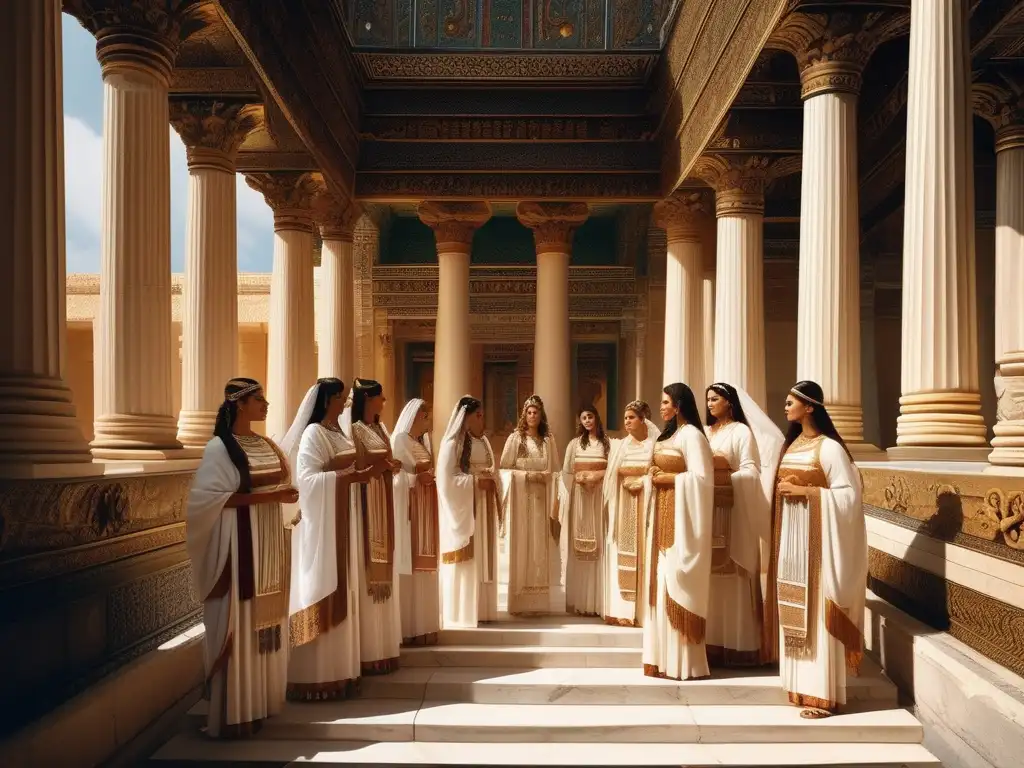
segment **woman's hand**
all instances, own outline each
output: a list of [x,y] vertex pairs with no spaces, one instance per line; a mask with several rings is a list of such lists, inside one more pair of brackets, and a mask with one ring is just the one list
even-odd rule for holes
[[268,501],[272,503],[293,504],[298,502],[299,498],[299,494],[298,490],[292,487],[287,487],[268,492]]
[[547,472],[529,471],[526,474],[526,481],[529,483],[541,484],[545,482],[547,477]]
[[587,484],[587,477],[589,473],[584,472],[576,472],[574,476],[574,481],[578,484]]
[[652,464],[652,466],[647,470],[647,474],[654,477],[661,473],[661,470],[656,465]]
[[783,497],[794,498],[807,498],[819,492],[818,488],[811,486],[802,486],[786,481],[781,481],[777,487],[779,492]]
[[639,478],[634,477],[628,479],[623,483],[626,490],[632,493],[636,493],[643,489],[643,481]]
[[416,479],[419,485],[428,486],[434,483],[434,474],[430,469],[417,474]]

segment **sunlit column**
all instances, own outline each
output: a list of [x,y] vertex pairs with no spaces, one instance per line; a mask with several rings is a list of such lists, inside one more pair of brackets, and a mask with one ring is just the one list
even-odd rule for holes
[[320,309],[317,317],[319,342],[317,363],[319,376],[339,378],[349,387],[355,375],[355,313],[353,247],[354,229],[362,210],[352,201],[341,201],[326,190],[318,196],[315,213],[320,229],[322,242],[320,276]]

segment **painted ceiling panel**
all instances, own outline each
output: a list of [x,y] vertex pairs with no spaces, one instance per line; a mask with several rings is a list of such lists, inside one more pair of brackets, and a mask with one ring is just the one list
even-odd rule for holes
[[658,51],[683,0],[336,0],[342,4],[352,40],[357,47],[383,49],[414,49],[499,51],[503,50],[574,51]]

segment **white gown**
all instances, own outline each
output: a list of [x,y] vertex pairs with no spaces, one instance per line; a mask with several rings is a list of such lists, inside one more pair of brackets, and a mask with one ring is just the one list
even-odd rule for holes
[[715,503],[713,526],[712,569],[710,584],[710,605],[707,620],[706,642],[709,661],[713,666],[753,666],[760,663],[762,608],[759,559],[759,532],[768,528],[769,506],[762,487],[757,444],[749,427],[740,422],[729,422],[715,431],[705,428],[714,455],[717,476],[719,462],[724,462],[725,483],[731,489],[732,501],[728,504]]
[[820,435],[810,439],[798,438],[783,457],[777,479],[820,488],[820,499],[778,498],[773,539],[777,560],[777,587],[779,631],[780,677],[792,703],[832,711],[847,702],[846,687],[847,668],[857,670],[863,655],[863,622],[867,572],[867,544],[859,473],[840,443]]
[[292,579],[291,654],[288,679],[288,699],[311,701],[344,698],[356,692],[360,675],[360,651],[358,621],[358,529],[355,516],[350,513],[348,487],[338,476],[353,473],[354,465],[340,472],[324,471],[324,467],[337,456],[355,456],[355,448],[345,434],[311,423],[302,433],[296,465],[302,521],[292,535]]
[[643,627],[643,661],[645,674],[679,680],[706,677],[709,673],[705,642],[711,563],[711,530],[714,486],[712,452],[703,432],[688,424],[679,428],[669,439],[656,443],[653,460],[662,472],[673,480],[672,487],[658,487],[659,478],[655,477],[655,491],[649,505],[650,524],[648,528],[645,578],[650,579],[646,618]]
[[566,557],[566,608],[568,612],[583,615],[597,616],[602,614],[603,601],[604,532],[602,482],[586,487],[575,482],[575,474],[581,472],[603,472],[607,467],[607,455],[603,443],[591,438],[584,449],[579,438],[571,441],[566,451],[560,487],[560,515],[563,525],[568,525],[568,551]]

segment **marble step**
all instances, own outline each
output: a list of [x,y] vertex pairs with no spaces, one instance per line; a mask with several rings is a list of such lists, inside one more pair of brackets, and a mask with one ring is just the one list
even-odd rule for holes
[[[366,698],[465,702],[486,704],[619,705],[694,704],[705,705],[783,705],[788,703],[777,674],[758,671],[716,670],[712,679],[680,682],[644,676],[640,668],[560,668],[526,669],[432,667],[408,667],[386,676],[362,678],[362,695]],[[852,706],[870,706],[876,708],[896,708],[897,689],[878,669],[865,663],[861,676],[848,679],[847,697]]]
[[690,768],[894,768],[942,768],[941,763],[919,744],[863,743],[800,744],[758,743],[734,744],[702,744],[568,743],[528,742],[506,743],[388,742],[321,741],[256,739],[245,741],[213,741],[200,734],[183,734],[162,747],[149,761],[151,768],[220,768],[227,766],[261,768],[302,763],[356,767],[385,766],[564,766],[657,768],[684,765]]
[[643,638],[641,629],[615,627],[589,622],[553,622],[549,624],[523,623],[519,625],[514,621],[506,621],[471,629],[445,629],[439,635],[440,646],[479,646],[484,647],[509,646],[568,647],[614,647],[642,649]]
[[473,667],[540,668],[620,667],[642,668],[642,649],[611,646],[578,646],[574,647],[518,645],[437,645],[428,647],[401,648],[400,667]]
[[[433,742],[547,742],[580,743],[607,741],[630,743],[824,743],[833,742],[920,743],[923,738],[922,726],[908,711],[897,709],[856,712],[819,720],[802,719],[798,707],[753,705],[659,705],[607,706],[524,704],[509,705],[405,700],[359,699],[345,702],[288,703],[280,714],[266,720],[259,738],[290,740],[426,741]],[[197,731],[205,721],[205,701],[190,710],[190,722]]]

